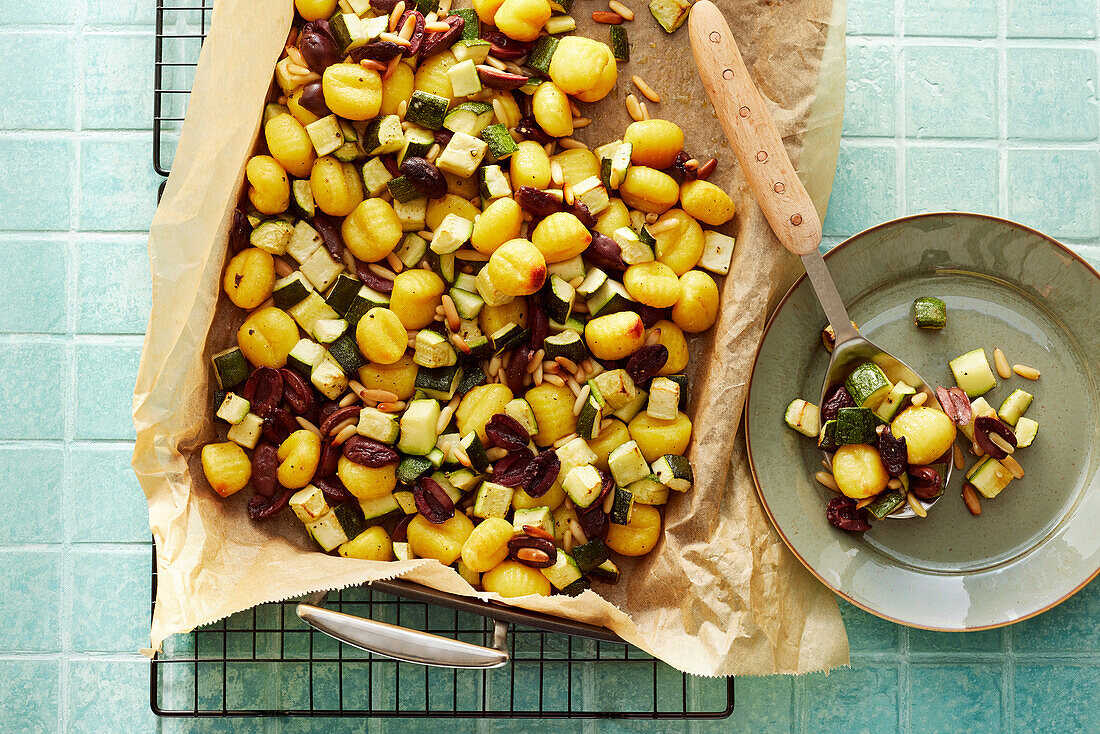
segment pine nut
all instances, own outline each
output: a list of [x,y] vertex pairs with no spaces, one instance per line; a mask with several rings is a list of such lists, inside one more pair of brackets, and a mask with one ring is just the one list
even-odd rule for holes
[[294,272],[294,268],[280,257],[274,257],[274,267],[276,275],[281,278],[285,277]]
[[491,461],[496,461],[507,455],[507,450],[500,447],[493,447],[486,451],[487,458]]
[[569,527],[572,534],[577,543],[582,545],[588,542],[588,539],[585,533],[577,521],[571,517],[568,521]]
[[386,65],[376,61],[368,59],[362,59],[359,63],[363,68],[379,72],[383,72],[387,69]]
[[559,448],[577,437],[577,433],[572,433],[559,439],[552,444],[555,449]]
[[490,256],[471,249],[459,249],[453,253],[457,259],[463,260],[469,262],[487,262]]
[[261,311],[274,305],[273,297],[270,297],[258,306],[252,309],[250,313]]
[[394,8],[389,18],[388,29],[391,32],[395,30],[397,24],[404,13],[406,8],[406,4],[404,0],[400,0]]
[[1038,380],[1041,374],[1039,370],[1035,368],[1025,365],[1017,364],[1012,367],[1013,372],[1026,379],[1033,380]]
[[401,29],[399,35],[399,37],[407,41],[410,41],[416,26],[416,19],[414,15],[410,15],[406,20]]
[[927,393],[920,392],[916,394],[910,401],[912,405],[917,406],[921,406],[926,402],[928,397]]
[[572,552],[573,548],[573,539],[572,534],[567,532],[563,534],[562,545],[563,549],[567,554]]
[[1024,469],[1013,456],[1010,455],[999,461],[1008,469],[1016,479],[1022,479],[1025,475]]
[[340,408],[348,407],[354,404],[359,401],[359,396],[354,392],[349,392],[348,395],[344,396],[338,404]]
[[659,341],[662,333],[660,328],[653,328],[650,332],[646,337],[645,342],[644,341],[645,346],[649,346],[657,344]]
[[425,31],[437,33],[447,31],[450,27],[448,23],[437,21],[425,23]]
[[368,389],[360,385],[360,389],[359,394],[362,399],[380,403],[385,402],[395,402],[399,400],[398,396],[390,391],[379,389]]
[[573,406],[573,414],[578,417],[584,404],[590,393],[591,387],[590,385],[585,385],[577,396]]
[[470,354],[471,350],[461,335],[457,333],[452,333],[450,339],[451,343],[455,346],[455,348],[466,354]]
[[823,471],[819,471],[814,476],[819,483],[836,492],[840,491],[833,475],[830,473]]
[[552,375],[545,375],[544,380],[549,383],[559,387],[565,387],[565,382],[560,376],[551,374]]
[[862,509],[871,504],[875,500],[874,496],[863,499],[856,503],[856,510]]
[[995,348],[993,351],[996,370],[999,376],[1003,379],[1009,379],[1012,375],[1012,370],[1003,352],[1000,348]]
[[535,352],[535,353],[528,365],[526,369],[527,374],[533,374],[538,367],[540,365],[545,354],[545,350],[541,348]]
[[458,462],[465,467],[469,468],[472,463],[465,449],[460,445],[452,444],[451,449],[453,455]]
[[982,511],[979,499],[973,487],[970,483],[964,483],[961,494],[965,504],[972,515],[976,516],[981,515]]
[[645,214],[645,220],[646,224],[653,224],[659,219],[659,215],[653,212]]
[[557,362],[545,361],[543,363],[543,369],[544,373],[550,373],[554,374],[558,373],[561,367]]
[[906,499],[910,507],[917,516],[923,518],[927,517],[927,512],[914,495],[909,491],[906,495]]
[[608,4],[610,9],[618,14],[628,21],[634,20],[634,12],[627,6],[617,0],[611,0]]
[[1007,454],[1012,454],[1016,449],[1002,437],[994,433],[990,432],[989,435],[989,440]]
[[540,386],[542,384],[544,377],[543,367],[543,363],[539,363],[533,375],[533,379],[536,386]]
[[398,273],[402,272],[405,266],[397,256],[392,252],[387,255],[386,260],[393,272]]
[[357,433],[357,426],[353,424],[348,425],[335,435],[332,442],[334,446],[340,446],[354,435]]
[[494,112],[494,116],[497,122],[503,124],[507,125],[507,113],[503,106],[503,104],[499,98],[494,97],[492,100],[492,105]]
[[378,410],[389,413],[397,413],[404,409],[406,405],[404,401],[397,401],[395,402],[380,402],[377,407]]
[[717,159],[712,157],[697,170],[697,176],[699,180],[706,180],[712,174],[716,167],[717,163]]
[[570,100],[568,102],[570,109],[572,117],[581,117],[582,114],[580,109],[574,101]]
[[603,11],[596,11],[591,14],[594,22],[605,24],[618,25],[624,23],[624,17],[615,12]]
[[516,559],[521,562],[537,563],[542,564],[550,562],[548,554],[541,550],[536,548],[525,547],[516,551]]
[[626,108],[630,117],[635,121],[639,121],[643,120],[640,106],[637,98],[631,92],[626,99]]
[[632,82],[647,99],[655,103],[660,103],[662,100],[659,94],[643,79],[637,75],[633,75],[631,78]]
[[442,297],[442,304],[448,327],[453,332],[458,331],[461,325],[459,317],[454,303],[450,295],[444,294]]
[[349,418],[330,428],[328,435],[332,436],[338,434],[350,426],[355,426],[358,422],[357,418]]
[[958,444],[954,444],[953,448],[954,466],[956,470],[962,470],[965,466],[965,459],[961,449]]
[[565,137],[567,138],[561,138],[557,141],[563,149],[581,149],[588,150],[588,146],[582,142],[575,140],[576,139]]
[[306,419],[300,416],[296,416],[296,420],[303,429],[310,431],[320,437],[321,433],[318,427]]
[[490,55],[486,59],[486,63],[501,71],[507,71],[507,66],[503,62],[496,58]]
[[393,280],[396,278],[396,274],[376,263],[368,263],[367,267],[375,274],[387,280]]
[[582,117],[573,118],[573,127],[576,129],[581,129],[586,127],[591,124],[592,120],[588,118]]
[[902,487],[902,484],[900,480],[896,478],[891,478],[886,486],[891,489],[898,489]]
[[614,506],[615,498],[616,493],[613,491],[608,493],[607,497],[605,498],[602,507],[602,509],[606,514],[610,514]]
[[641,101],[640,106],[642,118],[644,120],[650,120],[650,115],[647,105]]
[[436,431],[437,435],[442,435],[454,414],[454,413],[458,406],[452,402],[443,408],[438,419],[437,418]]
[[972,445],[971,450],[974,455],[980,457],[982,457],[986,454],[983,448],[975,442],[973,442]]
[[559,162],[557,161],[551,161],[551,180],[555,188],[561,188],[564,182],[563,171]]
[[572,391],[575,396],[579,396],[581,390],[581,386],[576,380],[571,377],[565,379],[565,381],[570,390]]
[[[387,32],[384,32],[379,35],[380,40],[391,42],[406,48],[411,46],[410,41],[402,36]],[[410,16],[410,20],[414,17]],[[409,26],[407,22],[405,26]]]
[[407,110],[407,100],[402,100],[399,104],[397,108],[397,113],[399,117],[403,119]]
[[490,361],[488,367],[487,374],[493,376],[497,374],[501,367],[502,361],[499,355],[495,355]]
[[[394,57],[390,62],[385,73],[382,76],[383,81],[390,79],[396,70],[401,61],[402,56],[399,55]],[[401,115],[402,121],[404,118],[404,111],[402,111]],[[405,105],[405,109],[407,110],[407,105]]]
[[523,531],[530,536],[553,541],[554,537],[540,526],[525,524],[523,527]]

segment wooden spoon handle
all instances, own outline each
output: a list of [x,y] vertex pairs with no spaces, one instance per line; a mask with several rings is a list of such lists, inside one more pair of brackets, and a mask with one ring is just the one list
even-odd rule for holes
[[787,153],[778,130],[745,65],[729,27],[718,8],[708,0],[698,0],[690,11],[689,36],[700,75],[719,120],[731,143],[756,199],[776,235],[786,249],[797,255],[804,255],[818,249],[821,240],[822,228],[820,218]]

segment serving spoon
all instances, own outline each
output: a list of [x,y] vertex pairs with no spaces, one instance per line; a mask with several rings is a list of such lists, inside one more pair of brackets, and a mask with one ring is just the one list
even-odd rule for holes
[[[781,244],[790,252],[800,256],[811,285],[835,333],[835,341],[818,405],[839,386],[843,386],[847,376],[856,365],[869,361],[878,365],[893,383],[902,380],[926,396],[924,405],[939,406],[933,388],[909,366],[861,335],[853,325],[819,249],[822,236],[821,220],[784,147],[776,125],[748,72],[728,24],[717,7],[708,0],[698,0],[691,9],[688,25],[691,45],[703,84],[758,204]],[[919,516],[907,502],[887,517],[904,519]],[[943,494],[930,500],[914,499],[927,511]],[[952,462],[947,460],[942,486],[946,487],[950,479]]]

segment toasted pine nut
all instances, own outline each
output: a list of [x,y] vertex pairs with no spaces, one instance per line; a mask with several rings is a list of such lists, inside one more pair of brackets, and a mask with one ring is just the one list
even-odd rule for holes
[[615,12],[603,11],[596,11],[591,14],[594,22],[605,24],[618,25],[624,23],[624,17]]
[[[384,32],[379,35],[380,40],[391,42],[406,48],[411,46],[410,41],[402,36],[387,32]],[[406,21],[406,28],[409,24]],[[414,18],[410,15],[410,19]]]
[[572,310],[576,313],[582,313],[586,314],[590,312],[586,302],[578,300],[574,304]]
[[296,420],[303,429],[310,431],[320,437],[321,433],[318,427],[306,419],[300,416],[296,416]]
[[442,435],[454,414],[457,407],[449,404],[443,408],[438,419],[437,418],[436,431],[437,435]]
[[634,74],[631,79],[634,84],[647,99],[655,103],[659,103],[662,101],[660,95],[652,89],[644,79]]
[[625,104],[629,115],[635,122],[643,120],[638,100],[633,93],[627,95]]
[[965,459],[961,449],[958,444],[953,444],[953,452],[954,466],[956,470],[962,470],[965,466]]
[[568,522],[570,530],[577,543],[582,545],[588,542],[588,538],[584,531],[576,520],[572,518],[569,518]]
[[453,253],[457,259],[463,260],[469,262],[487,262],[490,256],[471,249],[465,248],[457,250]]
[[380,389],[368,389],[360,385],[359,395],[362,399],[380,403],[385,402],[395,402],[399,399],[397,395],[389,391]]
[[516,559],[521,562],[526,562],[543,564],[548,562],[549,558],[548,554],[538,548],[524,547],[516,551]]
[[340,408],[348,407],[354,404],[359,401],[359,397],[353,390],[345,396],[341,400],[338,404]]
[[891,489],[898,489],[902,487],[902,484],[900,480],[896,478],[891,478],[888,482],[887,487]]
[[307,73],[310,71],[307,63],[299,50],[296,46],[287,46],[286,49],[287,56],[290,58],[290,62],[296,66],[303,67]]
[[357,434],[357,425],[351,424],[344,428],[335,435],[332,442],[336,446],[340,446],[352,436]]
[[640,106],[642,118],[644,120],[650,120],[650,114],[647,105],[642,101],[639,106]]
[[497,461],[507,455],[507,450],[500,447],[494,447],[486,450],[487,458],[491,461]]
[[994,356],[994,361],[997,373],[1003,379],[1009,379],[1012,375],[1012,370],[1003,352],[1000,348],[994,348],[993,352]]
[[376,263],[368,263],[367,267],[375,274],[381,277],[391,281],[396,278],[396,274],[388,269]]
[[459,317],[454,303],[450,295],[444,294],[442,297],[442,304],[448,327],[453,332],[458,331],[461,325]]
[[553,536],[540,526],[525,524],[523,527],[523,531],[530,536],[550,540],[554,540]]
[[579,383],[571,377],[567,377],[565,381],[570,390],[572,391],[575,396],[579,396],[581,391],[581,387]]
[[557,141],[563,149],[583,149],[588,150],[588,146],[584,143],[571,138],[565,137],[567,138],[561,138]]
[[358,420],[357,418],[348,418],[331,428],[328,435],[332,436],[338,434],[349,426],[353,426],[357,424]]
[[573,414],[578,417],[580,413],[585,401],[590,393],[591,386],[586,384],[578,394],[573,406]]
[[653,328],[650,332],[646,337],[644,344],[647,346],[655,345],[659,342],[662,332],[660,328]]
[[397,413],[404,409],[406,405],[404,401],[397,401],[395,402],[380,402],[377,407],[379,411],[390,413]]
[[697,176],[699,180],[706,180],[712,174],[716,167],[717,163],[717,159],[712,157],[697,170]]
[[274,257],[274,267],[276,275],[281,278],[285,277],[294,272],[294,268],[280,257]]
[[430,22],[425,24],[425,31],[436,33],[446,32],[450,27],[448,23],[439,21]]
[[1038,380],[1041,374],[1039,370],[1033,367],[1017,364],[1012,367],[1014,373],[1029,380]]
[[927,517],[927,512],[914,495],[909,491],[906,495],[906,499],[910,507],[917,516],[923,518]]
[[[577,433],[572,433],[559,439],[552,444],[554,448],[559,448],[577,437]],[[568,498],[566,501],[569,502]]]
[[617,0],[610,0],[608,4],[610,9],[618,14],[628,21],[634,20],[634,12],[627,6]]
[[564,387],[566,383],[560,376],[551,374],[552,375],[545,375],[544,380],[559,387]]
[[616,492],[612,491],[613,492],[609,492],[602,505],[602,509],[606,514],[610,514],[614,506]]
[[592,120],[588,118],[582,117],[573,118],[573,125],[575,129],[581,129],[586,127],[591,124]]
[[972,443],[971,451],[974,455],[980,457],[984,456],[985,452],[980,445],[979,446],[976,441]]
[[405,12],[406,4],[404,0],[400,0],[394,8],[389,18],[388,29],[391,32],[395,30],[396,26],[404,12]]
[[574,379],[580,384],[586,383],[587,379],[586,371],[582,368],[578,368],[578,371],[573,374]]
[[1007,454],[1011,454],[1014,452],[1015,448],[1002,437],[990,431],[989,436],[990,441],[1000,448],[1003,451]]
[[839,492],[839,488],[832,474],[824,471],[819,471],[814,476],[819,483],[834,491]]
[[647,230],[650,234],[655,236],[674,229],[680,226],[680,222],[676,219],[670,219],[667,220],[658,224],[648,227]]
[[539,363],[533,375],[533,380],[536,386],[540,386],[542,384],[544,376],[543,368],[543,364]]
[[397,113],[399,117],[403,119],[407,110],[407,100],[402,100],[398,105],[397,109]]
[[1013,456],[1009,455],[999,461],[1008,469],[1016,479],[1022,479],[1025,474],[1023,467],[1019,463]]
[[527,374],[533,374],[542,361],[545,355],[545,349],[540,348],[534,354],[526,369]]
[[363,68],[379,72],[383,72],[387,69],[386,65],[374,60],[366,59],[362,59],[359,63]]
[[507,113],[503,106],[503,104],[499,98],[494,97],[492,100],[492,105],[494,112],[494,116],[497,122],[503,124],[507,125]]
[[460,351],[466,354],[471,353],[471,350],[461,335],[457,333],[452,333],[450,337],[451,343]]
[[862,499],[856,503],[856,510],[862,509],[870,504],[875,500],[874,496]]
[[562,366],[556,362],[548,361],[543,361],[543,367],[544,373],[558,373]]
[[982,511],[979,499],[973,487],[970,483],[964,483],[961,493],[963,500],[971,514],[975,516],[981,515]]
[[551,180],[554,185],[554,188],[561,188],[564,181],[563,171],[559,162],[557,161],[551,161]]
[[573,537],[571,533],[567,532],[563,534],[562,544],[563,550],[567,553],[571,553],[573,549]]
[[496,58],[490,55],[486,59],[486,63],[501,71],[507,71],[507,66],[503,62]]
[[410,15],[402,26],[398,36],[407,41],[410,41],[416,26],[416,16]]
[[462,465],[467,468],[471,466],[472,462],[464,448],[460,445],[456,444],[452,444],[451,449],[452,453],[457,461]]
[[490,361],[488,365],[487,374],[493,376],[497,374],[501,367],[502,363],[501,357],[499,355],[495,355]]
[[287,64],[287,70],[290,74],[300,76],[305,76],[311,73],[307,67],[291,62]]
[[917,406],[921,406],[926,402],[928,397],[927,393],[920,392],[916,394],[910,401],[912,405]]

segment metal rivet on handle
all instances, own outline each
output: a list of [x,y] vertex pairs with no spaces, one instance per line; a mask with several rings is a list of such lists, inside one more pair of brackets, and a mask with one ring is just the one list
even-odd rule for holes
[[774,192],[778,194],[784,193],[785,189],[785,185],[781,182],[776,182],[773,187]]
[[756,155],[756,159],[760,162],[766,162],[768,158],[768,155],[766,151],[760,150]]
[[723,78],[729,80],[734,78],[734,73],[732,69],[727,68],[723,72]]
[[796,213],[797,214],[792,215],[790,219],[791,224],[795,226],[799,226],[803,220],[800,214]]
[[712,31],[709,35],[710,40],[714,43],[718,43],[721,39],[721,34],[716,31]]
[[741,106],[738,111],[740,116],[743,118],[747,118],[750,113],[750,109],[746,106]]

